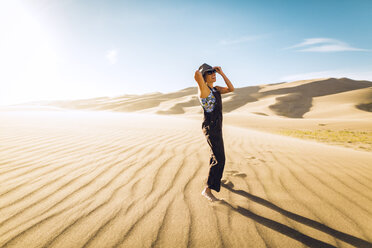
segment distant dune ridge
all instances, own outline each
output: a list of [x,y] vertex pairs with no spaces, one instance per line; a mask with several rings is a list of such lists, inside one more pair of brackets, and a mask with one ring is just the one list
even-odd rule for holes
[[[303,80],[291,82],[285,82],[274,84],[266,84],[255,86],[251,86],[240,88],[236,88],[234,92],[223,95],[223,113],[230,113],[253,114],[264,116],[275,116],[293,118],[325,118],[337,117],[341,118],[342,116],[362,118],[372,115],[372,82],[368,81],[360,81],[347,78],[323,78],[321,79]],[[51,101],[35,102],[32,104],[41,104],[66,108],[79,109],[105,110],[125,112],[138,112],[159,114],[190,115],[199,115],[203,113],[197,97],[197,86],[183,89],[176,92],[168,93],[152,93],[140,95],[126,95],[115,97],[105,97],[67,101]]]

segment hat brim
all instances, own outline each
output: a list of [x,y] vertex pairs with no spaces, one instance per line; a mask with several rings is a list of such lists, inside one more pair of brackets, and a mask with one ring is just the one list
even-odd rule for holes
[[209,71],[217,72],[216,71],[215,69],[209,69],[205,71],[204,70],[203,74],[208,72]]

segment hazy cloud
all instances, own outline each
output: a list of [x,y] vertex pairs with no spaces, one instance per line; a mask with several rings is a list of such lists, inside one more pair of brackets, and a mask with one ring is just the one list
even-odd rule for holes
[[117,50],[114,49],[112,50],[107,51],[106,55],[106,59],[108,59],[108,60],[111,64],[115,64],[117,61]]
[[353,47],[346,43],[345,42],[334,39],[328,38],[308,38],[310,39],[305,39],[303,42],[290,47],[285,48],[283,49],[288,49],[303,48],[295,51],[310,52],[329,52],[350,51],[372,51],[368,49],[357,48]]

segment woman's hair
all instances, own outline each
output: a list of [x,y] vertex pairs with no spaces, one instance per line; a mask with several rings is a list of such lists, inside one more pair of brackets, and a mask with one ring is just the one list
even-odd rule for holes
[[204,73],[203,78],[205,82],[206,83],[207,83],[206,80],[206,75],[208,74]]
[[206,83],[207,83],[206,78],[208,74],[206,73],[204,73],[203,78],[205,82]]
[[[202,64],[199,68],[200,71],[204,66],[212,67],[208,65],[204,63],[205,64]],[[206,84],[206,75],[208,75],[204,72],[202,75],[205,82]]]

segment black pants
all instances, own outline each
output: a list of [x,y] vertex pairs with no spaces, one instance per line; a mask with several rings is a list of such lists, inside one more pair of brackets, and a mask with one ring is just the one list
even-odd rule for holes
[[210,158],[210,163],[209,161],[210,167],[209,174],[207,182],[208,187],[218,192],[220,191],[221,180],[225,164],[225,155],[223,138],[221,129],[220,131],[211,130],[208,128],[204,128],[203,130],[210,148],[211,153]]

